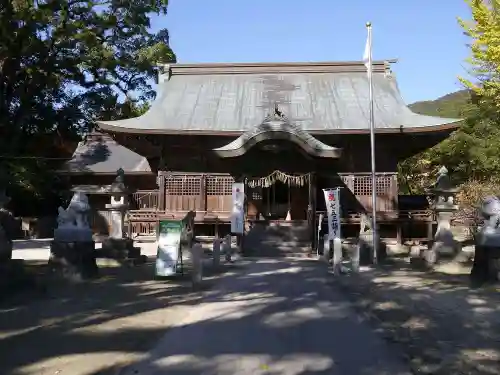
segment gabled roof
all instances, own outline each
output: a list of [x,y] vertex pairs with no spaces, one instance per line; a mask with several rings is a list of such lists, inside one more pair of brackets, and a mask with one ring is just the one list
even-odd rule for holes
[[274,112],[268,115],[264,121],[260,125],[249,130],[233,141],[224,146],[214,149],[215,153],[222,157],[236,157],[244,154],[255,145],[263,141],[274,139],[288,140],[296,144],[311,156],[331,158],[338,158],[341,153],[341,149],[327,145],[314,137],[304,130],[298,125],[291,122],[279,109],[278,105],[276,105]]
[[111,174],[115,175],[118,169],[122,168],[126,174],[147,174],[151,173],[151,169],[148,160],[144,157],[121,145],[112,139],[109,135],[97,132],[93,132],[85,136],[84,140],[79,143],[71,159],[65,163],[60,172],[72,174],[92,173],[99,174]]
[[[100,129],[115,132],[170,134],[181,132],[196,134],[240,134],[260,125],[275,103],[295,123],[299,123],[303,130],[312,133],[369,132],[369,83],[363,62],[325,62],[321,63],[265,63],[243,64],[174,64],[166,67],[165,74],[160,75],[156,99],[149,110],[143,116],[124,120],[99,122]],[[412,112],[403,101],[394,76],[390,71],[388,62],[380,61],[373,63],[374,112],[375,126],[378,132],[427,131],[449,128],[456,128],[461,120],[420,115]]]

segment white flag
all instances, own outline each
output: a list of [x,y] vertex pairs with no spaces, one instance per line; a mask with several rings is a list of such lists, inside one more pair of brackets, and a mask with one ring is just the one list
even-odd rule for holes
[[368,73],[370,73],[372,62],[372,56],[371,35],[371,26],[368,27],[368,32],[363,59],[364,64],[368,71]]

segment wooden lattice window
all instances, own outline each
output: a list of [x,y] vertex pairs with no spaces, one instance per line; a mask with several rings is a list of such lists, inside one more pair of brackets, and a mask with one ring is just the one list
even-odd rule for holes
[[201,176],[169,176],[165,178],[165,183],[166,193],[169,195],[188,195],[192,196],[201,194]]
[[[355,176],[354,181],[353,191],[354,195],[359,196],[371,195],[372,189],[372,181],[371,176]],[[391,176],[376,176],[376,195],[386,195],[390,193],[391,183]]]
[[232,195],[232,185],[234,181],[233,176],[210,176],[210,175],[206,177],[206,187],[207,195],[221,196],[228,195]]

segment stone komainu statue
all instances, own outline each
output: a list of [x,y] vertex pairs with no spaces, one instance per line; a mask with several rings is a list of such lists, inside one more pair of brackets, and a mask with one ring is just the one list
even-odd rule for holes
[[484,228],[489,228],[496,229],[500,227],[500,199],[495,196],[487,196],[483,201],[480,211],[481,215],[485,221],[484,224]]

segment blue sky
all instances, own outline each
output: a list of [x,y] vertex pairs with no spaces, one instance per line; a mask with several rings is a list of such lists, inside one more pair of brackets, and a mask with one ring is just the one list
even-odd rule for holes
[[409,103],[419,100],[433,99],[461,88],[456,76],[465,74],[466,65],[463,60],[468,56],[467,41],[456,21],[457,16],[469,18],[469,9],[463,0],[307,0],[170,0],[169,15],[154,17],[152,29],[169,28],[172,46],[178,57],[178,61],[185,63],[208,62],[264,62],[362,60],[366,38],[365,21],[371,21],[373,25],[373,59],[398,58],[398,63],[393,66],[405,101]]

